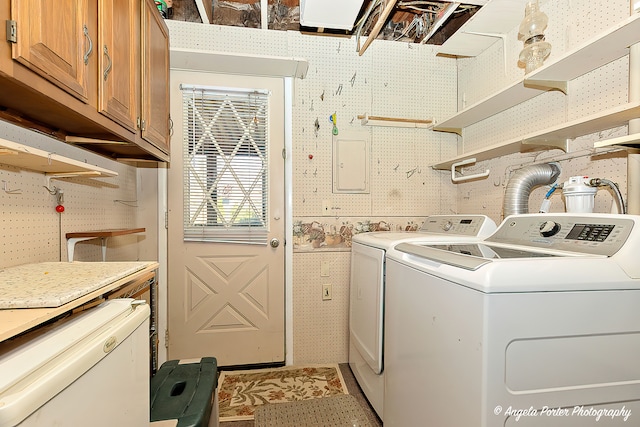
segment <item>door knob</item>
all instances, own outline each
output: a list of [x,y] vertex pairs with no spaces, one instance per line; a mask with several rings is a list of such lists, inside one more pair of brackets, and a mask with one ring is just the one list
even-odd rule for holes
[[274,238],[270,240],[270,246],[273,248],[277,248],[279,245],[280,244],[279,239],[275,238]]

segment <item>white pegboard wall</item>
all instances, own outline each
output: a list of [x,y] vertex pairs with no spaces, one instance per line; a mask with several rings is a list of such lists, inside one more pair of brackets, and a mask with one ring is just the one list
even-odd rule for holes
[[[546,61],[550,61],[607,29],[617,24],[629,16],[629,1],[619,0],[608,2],[593,2],[586,0],[541,0],[540,10],[547,14],[549,20],[544,39],[552,45],[551,54]],[[518,40],[518,24],[506,36],[504,49],[502,40],[498,39],[493,45],[477,57],[458,59],[458,109],[470,106],[497,91],[522,78],[526,71],[518,66],[518,58],[523,46],[522,40]]]
[[[328,118],[336,113],[338,131],[354,130],[370,132],[373,149],[370,159],[398,159],[404,163],[414,163],[419,159],[419,165],[424,171],[442,158],[442,143],[455,146],[458,137],[451,135],[433,137],[433,131],[417,130],[409,133],[401,129],[383,130],[360,126],[357,116],[363,114],[393,117],[426,119],[452,113],[456,107],[455,97],[457,81],[455,59],[437,57],[432,46],[377,40],[359,57],[355,38],[310,36],[294,32],[278,32],[169,22],[173,47],[304,58],[310,63],[305,79],[295,79],[293,121],[293,208],[295,216],[321,216],[323,200],[329,200],[339,209],[340,215],[375,215],[379,204],[396,212],[410,206],[412,212],[423,212],[430,205],[437,205],[442,196],[437,179],[423,186],[428,188],[407,188],[420,197],[415,203],[390,206],[374,198],[377,194],[393,192],[384,176],[372,188],[372,194],[337,195],[332,193],[332,124]],[[415,143],[415,149],[405,150],[406,144]]]
[[[570,176],[584,175],[593,178],[604,178],[617,183],[625,201],[627,184],[626,175],[626,151],[609,148],[594,150],[592,145],[596,140],[610,138],[626,134],[626,127],[620,128],[578,138],[570,142],[571,152],[566,154],[556,150],[511,155],[474,165],[474,169],[470,169],[467,173],[473,173],[490,167],[491,172],[488,178],[458,185],[458,205],[461,212],[470,212],[486,214],[497,222],[503,219],[504,192],[508,183],[514,172],[529,165],[552,162],[558,163],[562,169],[558,184],[568,180]],[[609,213],[614,202],[613,196],[605,189],[600,189],[597,194],[594,212]],[[537,212],[550,186],[540,186],[532,191],[529,200],[529,212]],[[564,204],[561,191],[557,190],[552,196],[551,212],[564,212]]]
[[265,31],[260,29],[228,26],[208,25],[181,21],[165,20],[170,32],[170,48],[191,49],[219,52],[239,53],[257,55],[286,56],[287,46],[287,32],[281,31],[269,31],[268,37],[265,37]]
[[[309,69],[306,78],[296,82],[296,95],[293,123],[294,140],[293,169],[294,192],[293,197],[294,215],[322,215],[322,200],[332,200],[336,195],[332,194],[332,133],[333,125],[329,117],[335,113],[338,132],[351,130],[362,131],[356,116],[365,113],[370,101],[370,57],[358,57],[355,48],[355,42],[349,39],[333,37],[316,37],[300,35],[296,37],[290,35],[290,56],[305,57],[309,62]],[[366,193],[351,196],[352,203],[360,206],[369,205],[370,196]],[[349,211],[350,206],[336,200],[336,207],[342,207],[341,213]]]
[[[567,96],[558,91],[546,92],[530,100],[464,129],[464,151],[478,149],[549,128],[558,124],[590,115],[627,102],[628,98],[628,58],[624,57],[570,82]],[[569,141],[569,153],[564,153],[559,150],[539,151],[513,155],[480,163],[469,168],[467,174],[489,169],[491,173],[487,179],[458,184],[458,206],[461,212],[475,212],[487,214],[497,221],[502,220],[502,204],[505,187],[513,171],[530,164],[548,161],[558,161],[562,168],[561,182],[575,175],[586,175],[606,178],[618,183],[623,194],[626,198],[626,155],[624,151],[610,153],[611,149],[594,150],[592,142],[627,133],[624,127],[585,136]],[[551,59],[580,44],[588,39],[625,19],[629,13],[628,1],[596,2],[565,0],[556,2],[541,1],[541,9],[550,16],[547,38],[553,45]],[[483,85],[494,76],[489,71],[501,64],[502,58],[496,54],[495,48],[477,58],[464,59],[459,78],[460,88],[469,88],[479,84]],[[597,194],[595,210],[599,212],[610,212],[612,199],[611,195],[601,189]],[[541,188],[532,192],[529,203],[531,211],[537,211],[547,189]],[[552,211],[565,210],[560,193],[552,195]],[[513,41],[510,49],[515,51],[522,47]],[[490,204],[486,200],[496,200]]]
[[[392,117],[426,119],[438,116],[441,111],[452,111],[455,107],[455,61],[435,57],[433,47],[381,41],[372,44],[362,57],[357,55],[355,41],[342,38],[299,36],[290,35],[290,55],[309,59],[309,71],[305,79],[296,82],[296,96],[294,116],[294,147],[294,210],[296,216],[309,216],[320,215],[323,200],[331,200],[340,215],[382,215],[390,212],[401,212],[412,215],[417,213],[424,214],[429,205],[437,205],[439,188],[431,182],[418,188],[407,187],[406,180],[394,180],[394,170],[390,167],[379,168],[382,163],[396,160],[406,168],[409,163],[415,163],[410,169],[428,170],[430,165],[440,160],[442,137],[434,137],[432,130],[362,127],[357,118],[360,113]],[[372,140],[371,167],[371,194],[338,195],[332,194],[331,177],[331,124],[328,117],[335,112],[337,116],[338,130],[354,130],[369,132]],[[404,202],[396,198],[380,197],[381,194],[396,194],[405,190]],[[445,139],[448,144],[455,144],[456,136],[449,135]],[[407,151],[407,144],[416,146]],[[314,126],[318,119],[319,130]]]
[[569,93],[567,97],[569,105],[569,119],[582,117],[628,102],[628,87],[629,65],[628,56],[625,56],[574,80],[569,83]]
[[[50,190],[55,186],[63,190],[65,211],[61,215],[54,210],[58,200],[45,189],[46,182],[44,174],[0,165],[0,179],[7,182],[8,188],[20,190],[19,194],[11,194],[1,191],[0,250],[2,254],[0,268],[35,262],[68,260],[65,233],[99,229],[120,228],[135,228],[137,223],[136,209],[113,201],[117,200],[136,201],[136,171],[135,167],[116,162],[4,122],[0,122],[0,137],[20,143],[100,166],[118,173],[118,177],[102,178],[51,179]],[[108,244],[107,260],[136,260],[138,256],[136,241],[129,239],[125,241],[113,238]],[[91,244],[77,244],[75,260],[83,261],[101,261],[99,245]]]
[[[348,361],[348,348],[349,338],[348,323],[350,260],[350,252],[334,252],[321,254],[305,253],[295,253],[293,263],[293,295],[294,353],[293,358],[295,364],[314,363],[343,363]],[[326,283],[332,285],[332,300],[322,301],[322,285]],[[329,267],[329,276],[320,277],[320,262],[327,262]]]
[[463,129],[463,146],[465,152],[478,149],[528,135],[567,121],[567,96],[558,91],[548,91],[526,102],[517,105],[511,108],[477,123]]

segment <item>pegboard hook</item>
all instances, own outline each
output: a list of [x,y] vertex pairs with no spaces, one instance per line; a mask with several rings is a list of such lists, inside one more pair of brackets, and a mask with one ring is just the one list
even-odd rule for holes
[[8,188],[8,184],[7,181],[3,180],[3,191],[8,194],[22,194],[20,189],[15,189],[11,190]]

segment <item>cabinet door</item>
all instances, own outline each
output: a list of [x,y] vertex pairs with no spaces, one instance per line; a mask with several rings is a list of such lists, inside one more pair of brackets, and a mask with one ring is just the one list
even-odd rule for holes
[[142,5],[142,90],[141,95],[142,103],[141,122],[142,138],[164,151],[168,153],[169,147],[169,36],[168,29],[160,15],[153,0],[143,0]]
[[99,111],[130,130],[135,131],[138,111],[139,83],[139,53],[140,49],[139,26],[139,11],[138,2],[134,0],[99,0],[98,20],[99,36],[98,54],[99,60]]
[[12,49],[13,58],[85,102],[89,100],[88,64],[93,47],[90,32],[91,23],[89,19],[87,0],[12,0],[12,19],[17,23],[17,40]]

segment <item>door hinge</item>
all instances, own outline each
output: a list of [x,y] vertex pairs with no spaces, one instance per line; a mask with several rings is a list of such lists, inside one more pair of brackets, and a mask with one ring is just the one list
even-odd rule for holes
[[165,211],[164,215],[165,229],[168,229],[168,211]]
[[165,331],[165,348],[168,348],[169,346],[169,332],[167,328]]
[[282,158],[286,160],[286,148],[283,148],[282,151]]
[[14,20],[7,20],[6,23],[6,37],[7,41],[13,43],[17,43],[17,22]]

